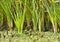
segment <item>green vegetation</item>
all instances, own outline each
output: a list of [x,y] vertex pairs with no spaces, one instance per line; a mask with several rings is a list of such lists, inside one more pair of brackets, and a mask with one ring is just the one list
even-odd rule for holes
[[[4,30],[8,32],[7,35],[8,38],[9,33],[12,33],[11,36],[13,33],[13,31],[17,33],[16,36],[19,35],[19,36],[23,35],[25,35],[23,36],[28,35],[27,38],[27,39],[31,40],[31,39],[28,38],[32,35],[34,36],[33,38],[32,36],[32,41],[30,42],[36,42],[34,41],[39,42],[45,42],[43,41],[36,41],[36,38],[35,37],[42,36],[42,39],[44,39],[44,35],[46,38],[45,33],[45,32],[49,32],[52,33],[53,37],[51,35],[51,38],[47,35],[49,34],[46,35],[48,36],[47,39],[50,40],[48,39],[54,38],[55,35],[53,35],[58,33],[59,35],[60,31],[60,1],[58,0],[0,0],[0,31],[2,31],[3,33]],[[57,38],[56,36],[56,40],[58,40]],[[36,35],[37,32],[38,35]],[[57,34],[58,38],[59,38],[59,37]],[[18,42],[20,41],[15,41]],[[48,42],[50,41],[45,41]],[[23,42],[22,40],[21,42]],[[57,42],[59,41],[55,41]]]
[[[12,16],[15,24],[18,29],[18,33],[22,33],[22,30],[24,22],[25,14],[26,8],[25,7],[27,6],[23,6],[25,8],[22,8],[22,4],[23,4],[22,1],[18,1],[16,2],[15,0],[15,6],[16,4],[15,8],[16,14],[13,15],[12,13],[13,16]],[[24,4],[26,5],[26,0]]]
[[9,28],[11,31],[12,25],[12,19],[10,9],[11,11],[11,0],[4,0],[0,1],[0,6],[2,7],[1,11],[2,10],[5,12],[1,14],[5,14],[6,15]]

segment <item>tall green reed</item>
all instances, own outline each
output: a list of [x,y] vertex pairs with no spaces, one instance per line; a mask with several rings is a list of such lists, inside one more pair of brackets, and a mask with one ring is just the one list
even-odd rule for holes
[[[34,31],[36,31],[38,27],[39,31],[41,31],[41,27],[45,28],[43,27],[44,25],[44,9],[40,6],[42,5],[40,1],[41,0],[36,1],[38,0],[30,0],[29,3],[31,4],[27,4],[26,6],[29,11],[30,12],[26,15],[30,16],[28,14],[32,15],[33,16],[29,18],[32,18],[33,26]],[[31,1],[32,3],[30,3]],[[41,26],[41,24],[42,24],[42,25]]]
[[[32,21],[32,15],[29,9],[31,9],[31,0],[27,0],[26,5],[26,11],[25,18],[26,18],[25,22],[27,22],[27,26],[25,28],[29,29],[30,30],[31,29]],[[29,8],[28,9],[28,7],[29,7]]]
[[[45,3],[43,2],[44,5],[48,13],[50,18],[49,18],[53,26],[53,29],[54,29],[54,33],[57,33],[57,17],[59,17],[58,15],[60,14],[58,12],[59,12],[59,10],[57,10],[56,1],[55,0],[52,0],[49,6],[48,2],[45,0]],[[57,11],[58,11],[58,12]]]
[[[22,32],[24,21],[26,8],[25,6],[26,4],[26,0],[20,1],[22,0],[19,0],[15,1],[15,6],[16,4],[15,8],[16,14],[15,12],[14,16],[12,15],[14,22],[18,30],[18,33],[21,34],[22,34]],[[23,4],[23,2],[24,2],[24,3]],[[22,5],[23,5],[23,6],[22,7]]]
[[39,14],[38,18],[39,16],[38,21],[39,19],[38,23],[38,27],[40,32],[43,30],[44,26],[44,10],[45,12],[43,5],[42,6],[42,2],[43,1],[39,0],[38,5],[38,14]]
[[37,5],[35,0],[32,0],[32,15],[33,27],[34,31],[38,30],[37,29],[38,17],[39,17],[38,12],[38,3]]
[[10,31],[12,28],[12,22],[11,13],[10,9],[11,11],[11,0],[1,0],[0,2],[0,6],[1,6],[5,13],[7,18],[8,24]]

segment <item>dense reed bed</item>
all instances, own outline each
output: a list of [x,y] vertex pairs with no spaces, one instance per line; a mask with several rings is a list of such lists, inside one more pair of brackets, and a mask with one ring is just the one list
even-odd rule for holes
[[[3,28],[3,29],[8,28],[6,30],[12,31],[14,27],[14,29],[17,28],[19,34],[22,34],[22,31],[26,30],[29,31],[29,30],[32,30],[32,31],[39,31],[39,32],[42,32],[42,31],[52,31],[52,32],[57,33],[60,31],[60,1],[57,0],[2,0],[0,1],[0,28]],[[5,23],[4,23],[4,20],[5,20]],[[6,25],[3,24],[6,24]],[[6,26],[7,25],[7,26]]]

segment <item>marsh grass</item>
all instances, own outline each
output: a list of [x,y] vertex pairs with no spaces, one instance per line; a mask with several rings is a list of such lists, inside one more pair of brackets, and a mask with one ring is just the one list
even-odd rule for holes
[[[54,0],[2,0],[0,1],[0,16],[1,16],[1,20],[0,21],[2,21],[1,24],[3,23],[2,17],[3,18],[3,13],[2,12],[4,11],[5,14],[7,18],[7,22],[8,22],[9,29],[11,30],[12,29],[12,26],[14,28],[14,26],[13,25],[15,24],[15,26],[18,29],[18,33],[22,33],[24,27],[25,28],[28,27],[27,30],[28,28],[32,28],[32,30],[37,31],[39,30],[40,33],[41,31],[46,31],[45,29],[48,28],[50,30],[51,27],[53,29],[54,33],[57,33],[58,32],[58,28],[60,30],[60,22],[59,21],[60,21],[60,12],[59,11],[60,11],[60,2]],[[25,26],[25,23],[24,22],[26,22],[27,25]],[[15,22],[13,23],[13,21]],[[2,11],[2,10],[4,10]],[[51,23],[53,23],[51,24]],[[2,12],[1,12],[2,11]],[[2,14],[2,15],[1,15]],[[49,24],[50,23],[50,24]],[[0,26],[1,26],[1,25]],[[25,27],[24,26],[25,26]]]

